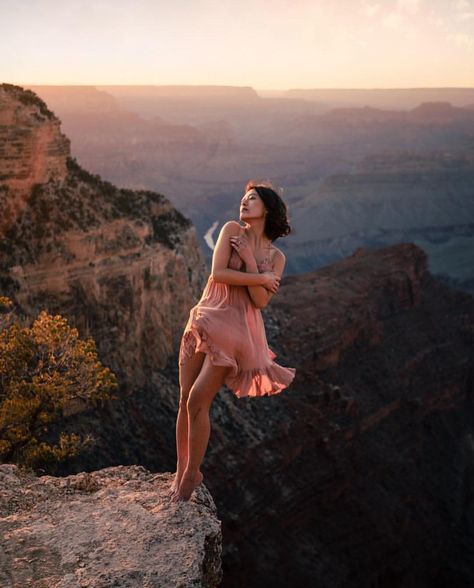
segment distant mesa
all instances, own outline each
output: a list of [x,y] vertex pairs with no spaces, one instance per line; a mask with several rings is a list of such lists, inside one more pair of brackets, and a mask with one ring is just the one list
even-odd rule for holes
[[441,122],[442,120],[451,121],[467,119],[474,120],[473,113],[467,108],[461,108],[454,106],[448,102],[423,102],[418,107],[414,108],[411,112],[412,117],[422,119],[425,121]]

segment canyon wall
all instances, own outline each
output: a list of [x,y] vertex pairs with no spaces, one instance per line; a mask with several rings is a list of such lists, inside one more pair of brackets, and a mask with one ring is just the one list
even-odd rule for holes
[[11,296],[27,315],[32,316],[42,309],[65,315],[84,337],[93,336],[97,342],[101,359],[116,372],[124,386],[136,388],[149,382],[154,372],[164,367],[176,351],[189,309],[202,289],[205,268],[193,225],[163,195],[148,191],[123,190],[82,169],[69,154],[69,142],[60,131],[60,122],[37,96],[4,83],[0,88],[1,121],[0,150],[1,203],[4,211],[0,233],[0,287],[2,294]]

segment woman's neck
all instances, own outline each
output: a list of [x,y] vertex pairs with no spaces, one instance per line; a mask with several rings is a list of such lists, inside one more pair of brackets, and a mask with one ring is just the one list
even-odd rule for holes
[[264,227],[260,222],[258,226],[247,223],[247,225],[245,228],[250,244],[253,250],[267,249],[271,248],[271,241],[264,233]]

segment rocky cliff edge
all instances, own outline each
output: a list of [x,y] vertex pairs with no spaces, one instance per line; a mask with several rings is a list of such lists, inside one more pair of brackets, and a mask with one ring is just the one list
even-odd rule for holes
[[91,473],[84,472],[62,478],[35,475],[21,470],[14,464],[2,464],[0,468],[0,584],[3,588],[23,587],[102,588],[113,586],[131,587],[217,587],[222,579],[221,562],[222,541],[220,524],[212,497],[203,485],[197,488],[189,502],[172,502],[165,495],[171,481],[170,474],[153,474],[140,465],[108,467]]

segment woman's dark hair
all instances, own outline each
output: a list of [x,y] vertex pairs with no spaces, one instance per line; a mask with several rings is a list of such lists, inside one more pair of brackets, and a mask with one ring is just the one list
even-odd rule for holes
[[245,187],[245,193],[254,188],[262,200],[267,211],[264,230],[265,235],[272,241],[280,237],[288,235],[293,230],[288,221],[288,207],[277,192],[277,191],[270,181],[249,180]]

